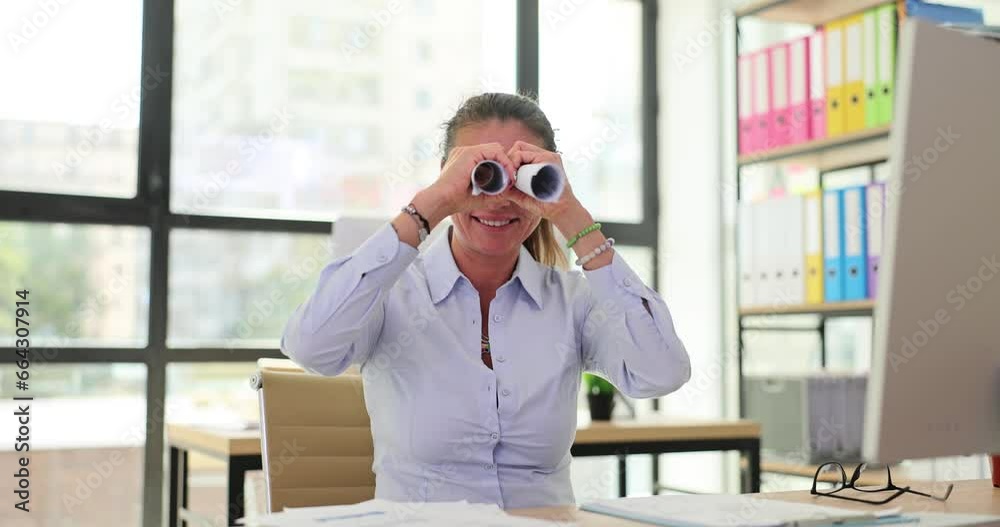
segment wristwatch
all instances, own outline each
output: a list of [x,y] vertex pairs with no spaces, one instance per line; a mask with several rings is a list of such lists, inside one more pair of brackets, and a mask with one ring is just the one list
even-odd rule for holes
[[420,243],[423,243],[429,235],[429,224],[425,218],[418,212],[412,203],[402,209],[402,212],[407,213],[416,222],[418,230],[418,235]]

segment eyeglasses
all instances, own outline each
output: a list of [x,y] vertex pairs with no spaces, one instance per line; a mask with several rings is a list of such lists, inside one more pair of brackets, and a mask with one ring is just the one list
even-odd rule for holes
[[[889,467],[885,467],[885,484],[879,486],[859,485],[862,474],[868,467],[863,463],[858,465],[853,472],[851,478],[847,478],[843,465],[837,462],[827,462],[818,468],[814,477],[810,493],[814,495],[830,497],[875,505],[883,505],[906,493],[914,494],[934,499],[940,501],[946,501],[953,490],[953,485],[948,483],[943,495],[934,495],[914,490],[909,487],[900,487],[893,484]],[[865,493],[872,493],[893,492],[889,496],[882,499],[867,499],[838,494],[846,488]],[[828,490],[818,490],[817,487],[820,482],[833,484],[833,488]],[[832,478],[821,478],[824,473],[832,472]]]

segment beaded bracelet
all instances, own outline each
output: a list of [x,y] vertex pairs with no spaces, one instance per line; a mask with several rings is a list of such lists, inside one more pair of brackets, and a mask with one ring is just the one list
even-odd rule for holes
[[579,258],[575,263],[578,266],[582,267],[601,254],[609,250],[614,246],[615,242],[614,238],[608,238],[605,242],[589,253]]
[[579,240],[588,234],[597,230],[601,229],[602,225],[599,223],[594,223],[580,232],[570,240],[566,244],[567,249],[571,249]]

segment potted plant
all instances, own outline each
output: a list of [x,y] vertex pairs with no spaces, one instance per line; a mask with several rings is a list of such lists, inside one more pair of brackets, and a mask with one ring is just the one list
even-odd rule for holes
[[992,481],[995,488],[1000,488],[1000,454],[993,454],[991,458]]
[[586,390],[589,408],[592,421],[609,421],[614,407],[615,388],[610,382],[596,375],[587,373],[584,376],[584,383]]

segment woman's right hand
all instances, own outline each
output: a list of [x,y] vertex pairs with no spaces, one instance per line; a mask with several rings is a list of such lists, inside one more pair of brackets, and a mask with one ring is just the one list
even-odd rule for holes
[[428,220],[432,227],[449,215],[466,212],[482,205],[484,200],[505,199],[499,196],[471,196],[471,175],[476,165],[482,161],[489,160],[496,161],[506,170],[512,184],[516,169],[504,150],[503,146],[498,143],[489,143],[477,145],[457,147],[453,148],[437,180],[418,194],[414,201],[414,205]]

